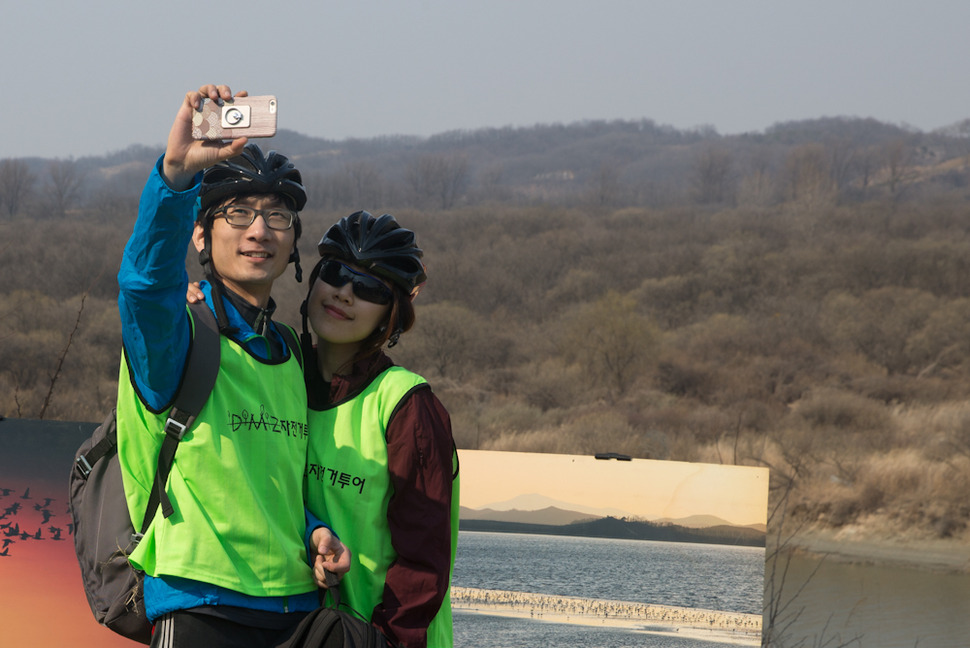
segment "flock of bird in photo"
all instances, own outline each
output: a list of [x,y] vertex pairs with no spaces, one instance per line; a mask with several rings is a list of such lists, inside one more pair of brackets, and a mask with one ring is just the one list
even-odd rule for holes
[[[8,557],[17,543],[40,541],[65,541],[64,528],[50,522],[59,516],[51,510],[51,505],[58,500],[50,497],[33,498],[28,486],[21,495],[13,488],[0,487],[0,557]],[[67,536],[73,532],[73,523],[67,522]],[[23,513],[32,513],[29,521],[24,518]]]

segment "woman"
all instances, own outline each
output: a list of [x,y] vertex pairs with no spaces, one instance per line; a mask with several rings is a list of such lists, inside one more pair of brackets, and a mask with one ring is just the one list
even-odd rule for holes
[[[458,463],[448,413],[422,377],[394,364],[382,350],[393,345],[415,323],[413,300],[426,278],[421,249],[415,245],[415,235],[386,214],[376,218],[362,210],[342,219],[328,230],[317,247],[322,258],[311,274],[308,296],[301,307],[310,432],[307,467],[307,506],[311,512],[337,530],[352,552],[352,567],[342,581],[341,592],[345,602],[383,631],[393,644],[414,647],[453,645],[449,587],[457,540],[459,492]],[[314,332],[317,344],[313,347],[308,328]]]

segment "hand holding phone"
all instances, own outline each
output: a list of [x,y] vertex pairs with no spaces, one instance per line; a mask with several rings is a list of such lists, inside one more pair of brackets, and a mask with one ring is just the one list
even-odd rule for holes
[[277,126],[277,99],[272,94],[262,96],[238,96],[228,100],[218,100],[204,99],[201,107],[192,114],[192,138],[198,140],[223,140],[244,137],[271,137],[275,135]]

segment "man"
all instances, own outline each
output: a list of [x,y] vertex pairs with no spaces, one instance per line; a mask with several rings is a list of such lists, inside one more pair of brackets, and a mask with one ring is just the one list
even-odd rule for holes
[[[206,98],[228,100],[233,96],[227,86],[207,85],[186,94],[170,132],[166,150],[145,185],[133,234],[126,247],[119,276],[124,361],[120,370],[118,405],[119,454],[130,513],[139,525],[153,481],[165,417],[181,381],[192,336],[193,323],[184,303],[188,279],[183,263],[190,240],[200,255],[207,279],[202,289],[220,327],[220,371],[208,402],[178,447],[166,490],[175,511],[168,517],[159,512],[129,560],[145,573],[145,610],[155,626],[151,645],[179,648],[234,646],[276,646],[285,639],[306,612],[318,606],[317,588],[304,547],[305,517],[302,488],[306,449],[306,399],[299,359],[288,348],[273,319],[272,285],[292,260],[300,271],[296,243],[300,233],[299,211],[307,201],[300,174],[285,156],[264,153],[243,139],[227,143],[195,141],[191,138],[192,116]],[[327,528],[316,528],[309,543],[313,565],[344,573],[349,567],[349,553]]]

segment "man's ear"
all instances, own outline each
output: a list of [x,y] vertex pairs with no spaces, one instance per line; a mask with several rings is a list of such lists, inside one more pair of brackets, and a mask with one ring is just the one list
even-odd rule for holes
[[193,230],[192,241],[197,251],[200,252],[204,249],[204,231],[202,227],[199,223],[196,223]]

